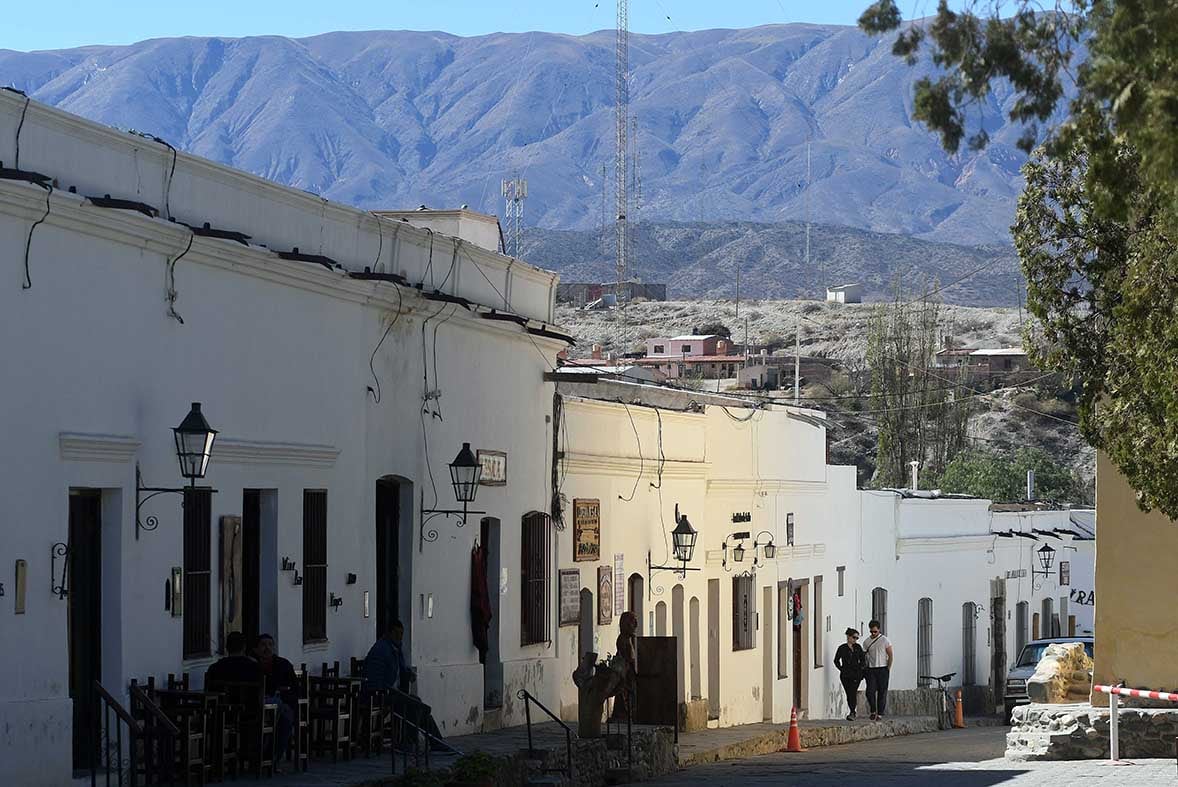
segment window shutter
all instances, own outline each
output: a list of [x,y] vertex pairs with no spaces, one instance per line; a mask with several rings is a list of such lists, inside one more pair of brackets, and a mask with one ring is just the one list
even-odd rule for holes
[[184,659],[205,657],[211,655],[211,491],[206,489],[190,489],[183,491],[183,562],[184,566],[183,655]]
[[544,643],[550,640],[550,616],[549,607],[551,563],[550,522],[548,515],[541,512],[532,512],[523,517],[521,532],[521,645]]
[[327,640],[326,622],[327,602],[327,492],[323,490],[304,490],[303,514],[303,639],[305,643]]

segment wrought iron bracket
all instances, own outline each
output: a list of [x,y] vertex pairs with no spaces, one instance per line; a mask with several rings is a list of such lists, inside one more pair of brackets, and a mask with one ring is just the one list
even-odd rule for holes
[[[140,467],[137,461],[136,466],[136,522],[135,539],[139,541],[140,531],[155,531],[159,524],[159,518],[153,515],[149,515],[145,518],[141,518],[141,509],[143,505],[153,498],[163,494],[176,494],[183,495],[186,491],[197,489],[194,478],[190,486],[174,488],[147,487],[143,485]],[[218,490],[201,487],[213,494]]]
[[[68,580],[69,546],[63,542],[55,542],[51,548],[51,592],[60,599],[65,599],[68,594]],[[63,564],[59,580],[56,565],[58,558],[62,559]]]
[[428,526],[431,521],[438,517],[453,518],[457,520],[457,527],[461,528],[465,526],[469,515],[483,515],[488,512],[469,510],[465,502],[461,510],[453,509],[425,509],[424,504],[424,490],[419,493],[420,526],[419,539],[419,552],[423,551],[425,542],[436,542],[439,537],[438,529]]
[[661,595],[663,591],[661,585],[656,591],[652,580],[654,573],[661,571],[671,571],[679,575],[681,579],[686,579],[686,572],[693,571],[699,571],[703,570],[699,568],[688,567],[684,561],[679,565],[656,565],[652,564],[652,556],[649,550],[648,551],[646,563],[647,567],[647,582],[648,600],[655,595]]

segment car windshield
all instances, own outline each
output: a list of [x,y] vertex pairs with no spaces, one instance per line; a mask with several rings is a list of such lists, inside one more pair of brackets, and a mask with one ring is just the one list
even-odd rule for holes
[[[1025,646],[1020,656],[1017,666],[1034,666],[1038,664],[1045,650],[1049,645],[1055,643],[1033,643]],[[1087,654],[1091,659],[1093,656],[1093,643],[1089,642],[1083,642]]]

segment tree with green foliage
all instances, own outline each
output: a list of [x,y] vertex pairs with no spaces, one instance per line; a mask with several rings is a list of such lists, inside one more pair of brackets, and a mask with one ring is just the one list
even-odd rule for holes
[[[993,85],[1004,81],[1015,91],[1008,115],[1026,127],[1019,146],[1030,151],[1043,139],[1025,168],[1027,186],[1019,201],[1014,237],[1028,283],[1028,308],[1038,323],[1033,333],[1043,338],[1031,350],[1043,364],[1068,374],[1079,390],[1080,428],[1088,441],[1105,452],[1138,492],[1139,504],[1178,519],[1178,323],[1174,314],[1178,285],[1178,40],[1178,5],[1170,0],[1082,0],[1047,12],[1028,0],[1017,0],[1012,14],[1000,4],[954,12],[944,0],[928,23],[903,24],[895,0],[879,0],[862,15],[859,25],[872,34],[899,31],[892,51],[912,62],[919,48],[927,45],[942,73],[916,82],[914,116],[940,135],[946,149],[955,153],[970,130],[968,109],[989,99]],[[984,130],[974,130],[967,143],[976,150],[989,143]],[[1038,127],[1064,109],[1068,118],[1042,134]],[[1065,103],[1064,79],[1075,83],[1074,96]]]
[[693,332],[697,335],[707,336],[714,335],[727,339],[731,339],[731,332],[729,328],[722,323],[717,322],[706,323],[695,328]]
[[1035,471],[1035,499],[1059,502],[1088,503],[1083,485],[1068,468],[1053,460],[1042,449],[1022,448],[1010,453],[1000,453],[982,450],[963,451],[951,459],[935,484],[944,492],[970,495],[1002,502],[1023,500],[1026,496],[1026,478],[1028,469]]
[[938,473],[965,445],[970,403],[964,386],[948,384],[944,377],[961,372],[930,373],[938,346],[939,305],[926,297],[914,302],[903,302],[898,289],[895,301],[875,310],[868,325],[866,360],[871,380],[870,410],[878,424],[876,468],[873,482],[876,487],[900,487],[908,484],[909,462],[918,460],[926,472]]

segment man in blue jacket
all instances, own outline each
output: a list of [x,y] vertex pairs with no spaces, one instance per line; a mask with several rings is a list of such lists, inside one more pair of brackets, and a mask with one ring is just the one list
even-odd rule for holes
[[[427,735],[426,744],[435,750],[448,750],[434,721],[431,708],[416,698],[409,696],[410,684],[416,680],[416,670],[409,666],[403,648],[404,626],[398,619],[383,636],[376,641],[366,656],[364,668],[364,686],[366,690],[386,690],[395,689],[391,703],[392,710],[411,724],[420,726]],[[415,731],[406,725],[403,729],[402,743],[410,743],[416,739]]]

